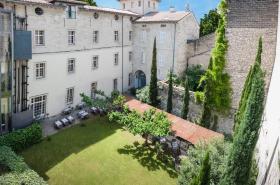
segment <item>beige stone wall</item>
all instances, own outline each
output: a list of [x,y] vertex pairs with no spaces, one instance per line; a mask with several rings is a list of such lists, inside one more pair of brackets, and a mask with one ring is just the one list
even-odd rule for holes
[[[217,115],[218,117],[217,131],[223,133],[227,134],[231,134],[232,133],[234,109],[233,111],[232,109],[229,115],[223,115],[214,112],[213,115]],[[189,110],[188,118],[191,122],[198,123],[201,117],[202,111],[202,105],[196,103],[195,101],[194,92],[190,91],[190,95]],[[184,88],[182,87],[174,87],[173,92],[173,99],[172,101],[173,105],[173,109],[172,114],[179,116],[181,116],[181,111],[183,106]],[[158,83],[159,85],[159,95],[161,100],[161,104],[160,105],[161,109],[166,110],[167,105],[168,89],[168,84],[162,81]],[[214,120],[212,120],[212,127],[214,123]]]
[[207,35],[198,39],[199,40],[192,40],[188,41],[187,46],[187,51],[188,51],[187,55],[188,57],[187,62],[189,66],[194,65],[201,65],[203,69],[207,69],[208,67],[211,56],[211,52],[214,47],[215,41],[215,33],[213,33],[208,35]]
[[253,0],[241,1],[233,0],[229,2],[228,27],[226,32],[229,43],[229,47],[227,57],[227,67],[226,69],[230,76],[233,90],[232,101],[232,107],[237,108],[245,81],[251,65],[254,63],[257,51],[258,41],[259,37],[263,37],[263,54],[262,65],[266,73],[266,83],[268,88],[270,80],[275,58],[276,39],[278,10],[278,0],[268,1],[259,1]]

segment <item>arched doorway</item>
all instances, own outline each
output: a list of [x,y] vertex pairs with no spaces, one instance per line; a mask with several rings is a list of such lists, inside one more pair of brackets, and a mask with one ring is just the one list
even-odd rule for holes
[[140,70],[138,70],[137,72],[136,70],[135,77],[135,88],[141,88],[146,86],[146,76],[144,72]]

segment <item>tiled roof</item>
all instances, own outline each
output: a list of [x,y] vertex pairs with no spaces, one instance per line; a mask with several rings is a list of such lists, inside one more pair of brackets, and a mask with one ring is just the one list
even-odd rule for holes
[[190,12],[186,12],[182,11],[178,12],[173,12],[167,11],[169,12],[151,12],[146,14],[135,22],[141,23],[144,22],[176,22],[182,19],[186,16],[190,15]]
[[[205,128],[198,125],[190,122],[181,118],[168,113],[166,113],[168,117],[168,119],[172,122],[172,126],[171,129],[177,137],[179,137],[189,142],[194,145],[195,145],[201,142],[209,141],[215,138],[223,138],[225,137],[221,134]],[[147,110],[148,110],[154,107],[147,104],[141,103],[140,101],[133,99],[131,99],[126,102],[126,104],[129,108],[137,111],[141,113],[143,113]],[[157,111],[162,111],[158,109],[157,109]]]
[[84,6],[83,8],[88,10],[99,11],[103,12],[116,13],[128,15],[135,16],[139,16],[139,14],[134,13],[130,11],[124,10],[122,10],[110,8],[97,7],[93,6]]
[[6,1],[11,2],[18,3],[16,2],[21,3],[21,2],[24,3],[29,3],[42,4],[51,5],[51,3],[50,3],[46,0],[8,0]]
[[23,3],[32,3],[39,4],[52,5],[57,6],[52,3],[56,1],[57,1],[69,3],[73,3],[80,4],[82,5],[82,9],[97,11],[104,12],[120,14],[128,15],[133,16],[140,16],[139,14],[131,12],[131,11],[115,9],[111,8],[107,8],[91,6],[87,5],[84,2],[75,0],[7,0],[8,2]]

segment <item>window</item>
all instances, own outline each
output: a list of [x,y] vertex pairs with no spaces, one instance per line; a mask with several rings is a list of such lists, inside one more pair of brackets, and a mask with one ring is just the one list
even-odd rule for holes
[[114,79],[113,82],[113,89],[114,91],[118,91],[118,79]]
[[38,46],[44,46],[45,44],[45,32],[42,30],[36,30],[35,33],[35,45]]
[[141,57],[142,64],[145,64],[145,60],[146,56],[145,57],[145,52],[142,52]]
[[68,44],[71,45],[75,45],[75,31],[68,31]]
[[160,67],[164,67],[164,57],[161,55],[159,55],[158,60],[158,66]]
[[99,31],[94,31],[93,34],[93,43],[98,43],[98,42],[99,38],[98,40],[99,35]]
[[97,84],[97,82],[93,82],[91,85],[91,98],[94,99],[96,98]]
[[134,2],[131,2],[131,8],[134,8]]
[[76,7],[71,5],[69,5],[68,7],[67,5],[66,12],[67,15],[66,15],[68,19],[76,19]]
[[33,111],[33,115],[35,118],[46,114],[46,103],[47,99],[46,95],[39,95],[41,96],[32,97],[31,100],[31,108]]
[[118,31],[114,31],[114,41],[119,41],[119,32]]
[[133,33],[132,31],[129,31],[129,41],[132,41]]
[[97,69],[98,68],[98,64],[99,58],[98,56],[94,56],[93,58],[92,65],[92,69]]
[[36,63],[35,66],[36,72],[35,70],[36,79],[40,79],[45,78],[45,69],[46,71],[45,67],[46,69],[45,65],[46,67],[45,63]]
[[138,7],[141,7],[141,1],[138,1]]
[[123,4],[123,9],[127,8],[126,7],[126,4],[124,2]]
[[67,89],[66,100],[66,104],[69,105],[69,104],[73,104],[74,98],[74,88],[72,87]]
[[131,50],[129,53],[129,62],[131,62],[133,57],[133,52]]
[[160,43],[164,43],[166,39],[166,32],[161,31],[159,37],[159,41]]
[[117,53],[115,54],[114,55],[114,65],[118,65],[119,61],[119,54]]
[[75,59],[73,58],[69,59],[68,60],[68,68],[67,66],[68,70],[68,73],[74,73],[75,71]]
[[156,9],[156,5],[154,1],[153,5],[153,9]]
[[132,84],[133,78],[133,74],[131,73],[129,73],[128,86],[131,86]]
[[44,13],[42,8],[38,7],[36,8],[35,9],[35,13],[38,15],[43,15],[43,13]]
[[148,6],[150,9],[151,5],[151,2],[149,0],[148,2]]
[[141,41],[144,42],[146,41],[147,33],[144,29],[142,32],[141,39]]

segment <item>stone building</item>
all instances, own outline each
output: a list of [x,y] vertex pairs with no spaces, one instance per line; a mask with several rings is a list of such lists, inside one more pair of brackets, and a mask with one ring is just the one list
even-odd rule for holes
[[[72,0],[0,0],[0,10],[12,12],[13,27],[11,37],[16,42],[11,42],[14,55],[14,62],[10,61],[12,71],[8,75],[13,76],[11,89],[11,108],[12,112],[8,115],[17,122],[29,121],[30,116],[35,118],[56,115],[68,107],[74,107],[81,102],[80,92],[93,97],[96,89],[104,91],[108,95],[115,90],[122,92],[128,91],[132,87],[142,87],[148,83],[152,58],[153,40],[158,39],[158,57],[163,64],[158,70],[159,78],[164,78],[173,65],[176,72],[181,72],[186,65],[186,42],[190,39],[198,39],[199,25],[191,12],[178,12],[173,9],[166,12],[158,12],[159,0],[119,0],[122,10],[89,6],[84,2]],[[11,125],[15,128],[16,123],[9,124],[3,121],[5,128],[3,132],[7,129],[6,125]]]

